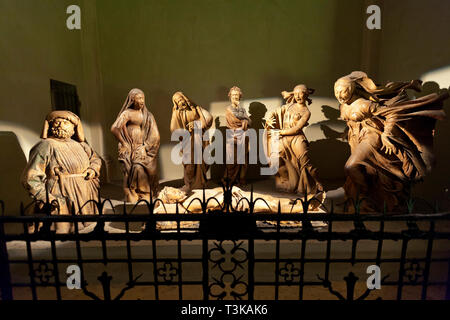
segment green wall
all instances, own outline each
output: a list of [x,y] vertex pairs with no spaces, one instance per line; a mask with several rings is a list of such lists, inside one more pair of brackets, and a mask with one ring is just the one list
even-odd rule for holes
[[[245,99],[279,96],[282,90],[291,89],[298,83],[304,83],[316,89],[316,96],[333,97],[333,82],[340,76],[360,67],[362,29],[364,25],[362,1],[225,1],[221,0],[183,1],[122,1],[98,0],[97,11],[104,98],[107,113],[106,121],[113,122],[129,90],[134,87],[142,88],[147,96],[147,105],[154,114],[160,130],[163,144],[170,141],[169,127],[172,95],[175,91],[181,90],[199,104],[208,108],[211,102],[227,100],[227,90],[233,85],[239,85],[244,92]],[[111,135],[106,135],[105,144],[108,150],[116,150],[116,144]]]

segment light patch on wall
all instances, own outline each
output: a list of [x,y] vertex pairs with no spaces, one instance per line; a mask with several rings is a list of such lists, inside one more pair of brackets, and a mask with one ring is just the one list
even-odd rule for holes
[[[316,96],[311,96],[313,102],[308,107],[311,112],[311,119],[308,121],[309,125],[304,131],[309,141],[314,141],[322,139],[326,139],[326,137],[320,128],[320,124],[329,120],[336,120],[327,118],[322,108],[324,106],[332,108],[338,111],[339,105],[336,99],[334,98]],[[241,104],[250,115],[253,121],[255,118],[255,112],[259,113],[256,118],[261,123],[253,124],[253,127],[262,128],[262,119],[266,117],[271,112],[275,110],[283,105],[283,99],[276,97],[272,97],[268,98],[242,99]],[[228,101],[215,101],[210,104],[209,110],[214,117],[214,119],[218,118],[218,124],[222,127],[226,126],[225,117],[225,108],[231,103]],[[339,131],[343,131],[345,127],[345,123],[336,123],[327,124],[334,130]]]
[[420,78],[424,83],[427,82],[434,82],[438,83],[441,88],[449,88],[450,86],[450,66],[446,66],[441,68],[430,71],[422,75]]
[[105,153],[104,147],[103,130],[101,124],[98,123],[92,124],[86,121],[82,121],[83,128],[85,132],[86,139],[89,144],[97,153],[99,155],[103,157]]
[[[0,121],[0,131],[7,132],[12,132],[16,135],[23,152],[28,162],[29,153],[31,149],[36,143],[40,141],[40,133],[41,132],[37,133],[23,126],[17,124],[4,121]],[[83,126],[87,139],[89,143],[95,150],[99,155],[102,155],[104,150],[103,141],[103,132],[100,124],[90,124],[86,122],[83,122]]]
[[13,132],[16,136],[19,142],[21,148],[28,162],[29,153],[31,149],[40,139],[40,132],[39,134],[29,129],[17,124],[3,121],[0,121],[0,131]]

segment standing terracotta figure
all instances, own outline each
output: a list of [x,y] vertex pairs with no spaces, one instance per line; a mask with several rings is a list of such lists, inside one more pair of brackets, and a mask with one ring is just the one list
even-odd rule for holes
[[266,127],[269,131],[269,135],[273,137],[274,133],[279,135],[279,148],[278,152],[280,159],[279,170],[276,179],[276,183],[277,189],[284,191],[302,194],[315,195],[323,191],[322,185],[318,182],[316,169],[311,165],[308,153],[309,144],[307,139],[303,132],[303,128],[307,126],[311,114],[307,106],[312,101],[307,97],[315,91],[301,84],[296,86],[293,92],[282,91],[282,95],[287,103],[270,114],[266,123]]
[[[228,95],[230,98],[231,104],[226,109],[226,115],[225,113],[227,128],[231,130],[230,141],[227,141],[226,150],[227,155],[234,155],[232,164],[227,164],[223,179],[228,179],[230,184],[238,184],[242,185],[246,184],[245,178],[248,166],[248,157],[249,149],[248,138],[246,138],[245,131],[247,131],[249,125],[251,125],[251,121],[245,109],[240,106],[240,100],[242,96],[242,90],[238,87],[234,86],[229,91]],[[242,157],[245,163],[238,163],[239,157]],[[238,156],[238,152],[244,151],[243,155]],[[238,148],[239,144],[243,146],[243,148]]]
[[334,86],[335,95],[340,103],[341,118],[346,121],[349,130],[348,139],[351,149],[351,155],[345,166],[346,182],[344,186],[347,198],[356,199],[357,195],[371,199],[371,202],[362,202],[366,210],[381,210],[385,202],[389,211],[394,209],[399,205],[404,205],[412,182],[422,179],[431,168],[433,161],[432,147],[433,143],[433,130],[437,119],[444,119],[445,114],[442,108],[442,101],[448,98],[448,92],[441,94],[432,94],[416,99],[409,99],[406,93],[406,89],[413,89],[417,91],[421,90],[421,81],[415,80],[408,82],[391,82],[383,86],[377,86],[364,72],[356,71],[337,80]]
[[160,145],[160,137],[157,125],[153,115],[147,108],[145,104],[145,96],[142,90],[134,88],[130,91],[116,120],[112,126],[111,131],[118,140],[119,161],[121,162],[124,176],[123,186],[127,202],[135,202],[142,199],[149,200],[150,196],[150,191],[155,196],[158,191],[159,181],[157,171],[157,156]]
[[[52,111],[46,118],[41,136],[43,140],[34,146],[30,152],[29,160],[22,176],[22,183],[34,199],[46,202],[48,196],[49,201],[56,200],[59,206],[59,211],[55,209],[54,213],[63,215],[74,214],[93,214],[97,212],[95,206],[92,202],[86,203],[90,200],[98,200],[99,177],[101,165],[101,160],[90,146],[86,143],[81,122],[78,116],[69,111]],[[74,230],[70,223],[58,222],[56,226],[56,233],[67,233]]]
[[206,174],[209,167],[203,160],[203,150],[209,143],[209,141],[201,141],[201,148],[202,153],[201,158],[201,163],[197,164],[194,163],[195,154],[194,153],[194,122],[199,121],[202,130],[202,134],[211,127],[213,118],[211,114],[206,110],[190,101],[182,92],[177,92],[172,96],[173,105],[171,122],[170,127],[171,132],[178,129],[183,129],[188,131],[190,135],[191,150],[190,163],[183,163],[184,169],[184,190],[189,191],[193,189],[205,188],[207,184],[207,178]]

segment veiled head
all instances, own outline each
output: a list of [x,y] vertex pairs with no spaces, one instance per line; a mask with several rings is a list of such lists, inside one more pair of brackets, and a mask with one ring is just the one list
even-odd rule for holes
[[342,77],[335,82],[334,88],[334,92],[336,97],[339,102],[339,103],[344,104],[348,102],[349,102],[352,97],[355,90],[355,82],[350,79],[350,78],[346,77]]
[[143,109],[145,106],[145,95],[143,91],[137,88],[133,88],[135,89],[131,89],[128,95],[128,96],[130,100],[130,106],[128,106],[138,110]]

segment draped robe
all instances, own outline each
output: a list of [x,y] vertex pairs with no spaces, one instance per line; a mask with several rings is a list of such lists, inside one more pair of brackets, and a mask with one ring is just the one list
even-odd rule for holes
[[[318,182],[317,171],[312,165],[308,153],[309,143],[303,132],[303,127],[307,126],[310,114],[307,109],[298,112],[293,110],[295,103],[289,103],[277,109],[274,114],[275,120],[274,130],[269,130],[268,137],[268,145],[267,147],[272,155],[280,157],[279,166],[279,170],[276,176],[277,189],[285,191],[313,196],[323,191],[322,185]],[[286,134],[279,137],[279,141],[278,150],[270,150],[271,140],[272,136],[279,130],[284,130]]]
[[[203,152],[207,145],[209,145],[209,141],[202,141],[202,160],[200,164],[194,164],[194,131],[190,134],[191,154],[190,163],[183,163],[184,171],[184,181],[185,185],[188,190],[205,188],[207,185],[207,171],[210,167],[203,161]],[[188,107],[184,109],[176,108],[173,112],[171,122],[171,130],[172,132],[177,129],[183,129],[188,130],[188,123],[195,121],[200,121],[202,116],[205,119],[206,126],[202,128],[202,133],[210,128],[212,124],[212,116],[208,111],[199,106],[194,107]]]
[[[95,205],[92,203],[85,204],[90,200],[94,200],[98,201],[99,178],[101,165],[101,160],[90,146],[85,142],[78,142],[72,139],[64,140],[60,140],[53,138],[47,138],[35,145],[30,152],[29,160],[22,176],[22,183],[33,198],[37,200],[46,201],[47,193],[50,201],[56,200],[59,205],[59,214],[93,214],[97,212]],[[95,178],[88,180],[85,179],[87,169],[92,169],[95,173]],[[72,205],[75,211],[72,211]]]
[[[246,111],[243,107],[238,107],[236,108],[230,105],[226,109],[225,117],[228,130],[231,129],[230,141],[226,140],[226,148],[227,156],[233,154],[234,156],[232,164],[226,164],[226,169],[224,177],[229,179],[231,183],[244,183],[248,166],[249,147],[248,138],[246,138],[245,132],[247,128],[243,129],[244,121],[247,121],[248,126],[252,123]],[[237,154],[240,149],[236,147],[239,145],[244,145],[244,164],[237,163],[239,158]]]
[[118,146],[119,150],[119,155],[118,159],[122,166],[124,177],[124,187],[137,192],[138,193],[149,194],[151,190],[153,196],[157,194],[159,182],[157,171],[157,156],[160,145],[160,137],[156,122],[152,113],[145,107],[142,110],[142,122],[137,132],[130,132],[126,124],[129,120],[125,111],[129,108],[127,106],[122,109],[113,126],[120,128],[120,134],[125,142],[125,145],[119,142]]
[[[390,212],[397,207],[405,204],[412,183],[422,180],[427,172],[431,170],[434,160],[432,149],[433,145],[433,132],[436,120],[445,119],[445,114],[442,108],[442,101],[448,98],[448,92],[440,94],[435,93],[412,100],[407,97],[405,90],[410,88],[418,90],[418,84],[415,80],[408,83],[394,82],[379,87],[371,92],[378,101],[361,98],[349,105],[344,104],[340,106],[341,118],[346,121],[349,129],[348,138],[351,149],[351,155],[346,164],[346,168],[357,165],[363,168],[365,175],[365,180],[363,184],[359,183],[348,176],[344,186],[347,198],[366,197],[370,203],[363,202],[365,210],[382,210],[384,202]],[[389,156],[382,149],[381,135],[384,131],[393,145],[397,150]]]

